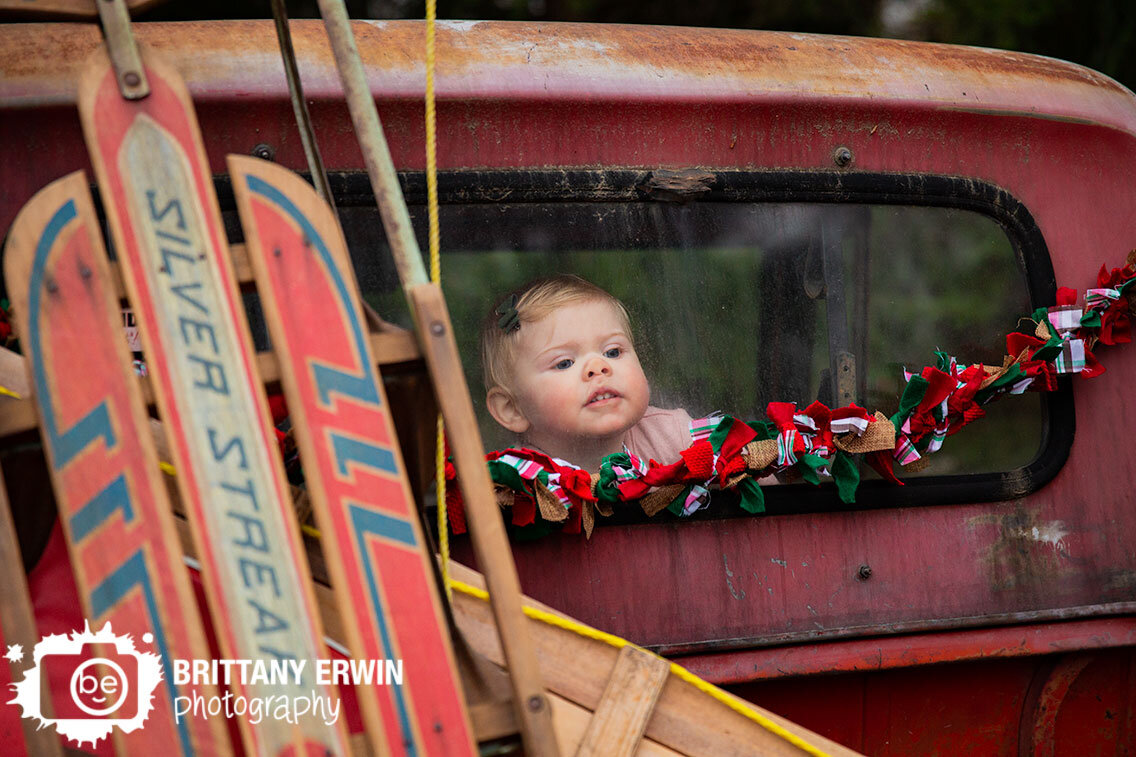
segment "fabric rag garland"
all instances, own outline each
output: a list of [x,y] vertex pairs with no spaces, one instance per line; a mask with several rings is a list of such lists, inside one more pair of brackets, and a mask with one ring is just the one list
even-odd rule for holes
[[[1105,371],[1092,352],[1097,344],[1114,345],[1131,341],[1131,316],[1136,314],[1136,249],[1121,268],[1100,267],[1096,288],[1088,289],[1079,306],[1077,290],[1059,288],[1056,306],[1036,310],[1029,319],[1033,332],[1013,332],[1006,337],[1007,355],[1000,366],[976,364],[965,367],[945,352],[936,352],[936,363],[916,373],[904,371],[906,384],[896,411],[891,417],[853,405],[831,409],[817,401],[801,410],[794,403],[774,402],[767,405],[767,421],[746,422],[728,415],[716,415],[691,422],[691,445],[671,464],[641,460],[627,450],[604,458],[597,474],[528,448],[492,452],[486,456],[500,507],[510,512],[516,538],[536,538],[557,529],[590,537],[598,516],[610,516],[616,505],[637,501],[649,517],[665,510],[684,518],[708,505],[711,489],[737,491],[741,508],[751,514],[764,512],[764,496],[757,479],[773,474],[795,474],[814,484],[832,478],[841,501],[853,503],[860,479],[857,454],[890,483],[901,485],[893,464],[916,470],[951,436],[985,415],[984,406],[1001,397],[1032,391],[1056,391],[1058,375],[1075,374],[1092,379]],[[454,464],[446,463],[446,504],[454,534],[467,530]]]

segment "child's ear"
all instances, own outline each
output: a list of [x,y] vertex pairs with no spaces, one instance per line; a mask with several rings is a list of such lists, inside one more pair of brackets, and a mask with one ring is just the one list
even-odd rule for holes
[[499,424],[513,433],[520,434],[528,430],[530,423],[511,394],[501,387],[494,387],[487,392],[486,404],[490,413]]

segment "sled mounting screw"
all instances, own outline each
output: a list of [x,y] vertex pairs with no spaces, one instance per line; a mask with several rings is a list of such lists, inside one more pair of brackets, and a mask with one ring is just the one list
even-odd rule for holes
[[530,711],[534,712],[538,712],[542,710],[544,706],[544,701],[542,696],[538,695],[534,695],[529,698],[527,703]]
[[854,157],[852,152],[847,146],[838,146],[833,153],[833,162],[839,167],[848,167],[853,161]]
[[872,573],[872,568],[866,564],[862,564],[857,571],[857,575],[860,580],[867,580],[871,577]]
[[84,264],[80,264],[79,271],[81,278],[85,280],[90,279],[92,273],[90,268]]
[[[430,326],[430,332],[435,336],[442,336],[445,332],[445,328],[443,324],[439,321],[433,321]],[[531,699],[530,701],[530,707],[531,705]]]
[[274,150],[269,144],[261,143],[255,146],[251,151],[253,156],[265,160],[272,161],[274,157]]

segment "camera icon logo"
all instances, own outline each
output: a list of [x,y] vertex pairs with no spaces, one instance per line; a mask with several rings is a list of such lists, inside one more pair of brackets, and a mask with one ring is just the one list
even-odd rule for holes
[[[24,717],[33,717],[44,725],[53,724],[59,733],[81,745],[88,740],[93,745],[110,734],[116,727],[127,733],[140,729],[153,707],[151,700],[155,689],[162,678],[162,665],[157,654],[137,650],[130,635],[115,635],[109,623],[95,634],[87,626],[82,632],[44,637],[35,647],[33,653],[34,666],[26,671],[23,680],[12,685],[17,694],[9,703],[21,705]],[[43,681],[51,681],[57,689],[62,688],[68,695],[51,697]],[[22,655],[22,649],[9,649],[8,659]],[[141,639],[146,644],[152,643],[153,636],[147,632]],[[54,711],[51,718],[42,713]]]
[[[131,682],[137,682],[137,660],[131,655],[116,655],[117,659],[98,656],[92,644],[83,647],[79,654],[71,655],[50,654],[42,656],[39,667],[53,680],[66,679],[68,671],[70,700],[55,707],[57,719],[81,719],[86,717],[124,719],[131,719],[137,712],[137,697],[136,686],[132,687]],[[63,675],[54,674],[58,669]]]

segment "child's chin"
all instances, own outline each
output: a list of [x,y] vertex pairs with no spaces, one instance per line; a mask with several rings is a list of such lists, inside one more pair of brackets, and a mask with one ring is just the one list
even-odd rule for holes
[[597,439],[605,439],[624,434],[639,421],[635,420],[629,422],[625,419],[612,419],[609,423],[596,424],[588,430],[589,435]]

